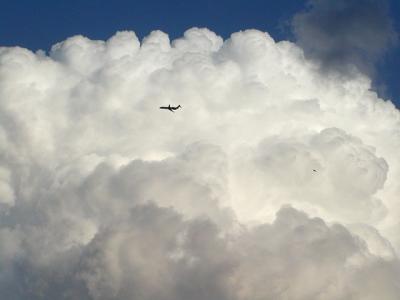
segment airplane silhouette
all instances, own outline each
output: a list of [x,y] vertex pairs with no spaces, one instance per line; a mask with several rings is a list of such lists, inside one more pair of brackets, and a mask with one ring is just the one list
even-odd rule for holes
[[160,109],[167,109],[171,111],[172,112],[173,112],[178,109],[181,108],[181,105],[179,105],[175,107],[174,107],[170,105],[166,106],[161,106]]

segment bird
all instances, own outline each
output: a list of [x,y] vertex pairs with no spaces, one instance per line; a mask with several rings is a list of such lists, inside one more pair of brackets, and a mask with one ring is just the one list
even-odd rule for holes
[[166,106],[161,106],[160,109],[166,109],[171,111],[172,112],[173,112],[178,109],[181,108],[181,105],[179,105],[175,107],[174,107],[170,105]]

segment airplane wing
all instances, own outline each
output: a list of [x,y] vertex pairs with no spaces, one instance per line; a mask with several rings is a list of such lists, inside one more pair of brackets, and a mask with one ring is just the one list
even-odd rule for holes
[[173,112],[179,108],[181,106],[175,107],[171,107],[170,105],[168,106],[162,106],[158,108],[163,109],[165,109],[170,111]]

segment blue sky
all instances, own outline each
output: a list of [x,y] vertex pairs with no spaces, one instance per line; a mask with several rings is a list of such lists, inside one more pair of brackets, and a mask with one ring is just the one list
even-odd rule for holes
[[[235,31],[252,28],[267,31],[277,40],[287,39],[294,40],[290,25],[293,15],[304,9],[307,1],[297,0],[264,1],[260,0],[184,1],[180,0],[160,1],[130,1],[126,0],[114,1],[91,0],[83,1],[74,0],[66,1],[38,1],[21,0],[17,1],[3,1],[0,13],[0,46],[21,46],[34,50],[41,49],[48,50],[51,45],[75,34],[81,34],[93,39],[106,39],[119,30],[133,30],[141,38],[153,30],[159,29],[169,34],[171,39],[181,36],[184,31],[191,27],[206,27],[225,38]],[[399,58],[400,48],[396,47],[383,56],[376,67],[375,85],[379,87],[379,93],[385,98],[390,98],[400,107],[400,87],[399,76],[400,62]],[[400,26],[400,1],[390,0],[390,14],[393,19],[395,29],[398,33]]]

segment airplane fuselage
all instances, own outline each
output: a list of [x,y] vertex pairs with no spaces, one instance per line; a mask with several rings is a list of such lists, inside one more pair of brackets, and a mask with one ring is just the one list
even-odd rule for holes
[[167,109],[171,111],[172,112],[173,112],[181,107],[180,105],[179,105],[175,107],[174,107],[170,105],[166,106],[161,106],[160,109]]

